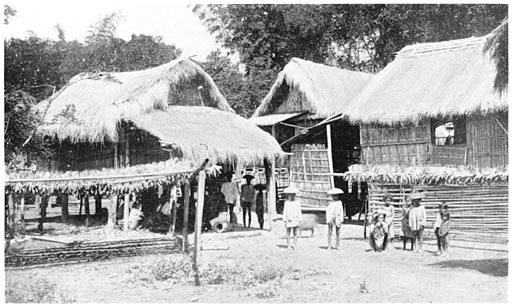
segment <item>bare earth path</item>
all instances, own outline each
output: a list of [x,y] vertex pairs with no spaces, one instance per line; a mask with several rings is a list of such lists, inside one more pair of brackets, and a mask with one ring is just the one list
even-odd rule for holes
[[433,302],[437,303],[454,302],[507,302],[508,262],[507,245],[487,245],[454,241],[449,257],[441,258],[434,255],[436,248],[433,240],[426,243],[424,252],[419,254],[401,250],[401,242],[394,243],[394,248],[386,252],[375,254],[369,251],[368,243],[362,239],[362,226],[343,225],[341,250],[326,250],[325,226],[321,227],[319,234],[311,239],[307,231],[299,241],[298,250],[286,250],[283,226],[276,227],[272,232],[262,231],[260,236],[241,238],[220,239],[218,235],[210,234],[204,236],[205,249],[209,246],[229,246],[228,250],[203,250],[201,263],[212,262],[229,265],[236,263],[247,268],[272,264],[285,268],[290,266],[301,269],[304,274],[296,278],[288,278],[279,286],[277,297],[261,298],[250,294],[255,289],[240,289],[231,284],[195,286],[191,284],[173,285],[167,282],[143,283],[127,282],[130,275],[126,272],[135,265],[170,257],[162,255],[115,259],[110,261],[43,268],[21,269],[7,269],[5,278],[11,283],[26,283],[43,278],[56,284],[59,290],[81,303],[141,303],[145,302],[162,303],[206,302],[213,303],[262,302],[271,303],[288,302],[310,303],[319,302],[345,303],[356,302],[381,302],[396,303]]

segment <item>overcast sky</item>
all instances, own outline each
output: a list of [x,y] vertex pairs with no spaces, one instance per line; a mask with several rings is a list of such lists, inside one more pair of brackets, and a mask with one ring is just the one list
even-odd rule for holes
[[175,3],[170,1],[150,0],[136,0],[125,1],[103,0],[69,1],[57,0],[4,0],[3,3],[12,6],[16,11],[16,16],[12,17],[9,24],[4,26],[4,35],[8,38],[12,37],[23,38],[28,36],[29,31],[33,31],[38,37],[57,39],[57,32],[54,27],[58,23],[64,29],[67,40],[75,40],[83,41],[90,26],[103,16],[117,11],[124,17],[118,24],[117,32],[120,38],[129,40],[132,34],[158,35],[163,37],[165,43],[174,44],[183,50],[183,55],[189,56],[196,55],[198,60],[204,60],[211,51],[219,48],[214,39],[207,31],[185,2]]

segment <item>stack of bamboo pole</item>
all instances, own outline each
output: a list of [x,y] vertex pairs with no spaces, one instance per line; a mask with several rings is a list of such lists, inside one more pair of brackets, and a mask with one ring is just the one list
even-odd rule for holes
[[[439,205],[443,203],[447,204],[451,215],[452,225],[450,232],[453,239],[500,243],[508,242],[508,185],[504,184],[482,185],[477,184],[465,185],[426,185],[420,186],[389,184],[378,184],[374,183],[369,185],[369,200],[370,212],[383,204],[382,198],[386,192],[394,196],[395,217],[401,217],[401,208],[412,190],[423,191],[426,196],[421,203],[425,206],[427,213],[427,232],[433,231],[433,224],[435,220]],[[394,225],[396,234],[398,234],[401,226],[400,218],[395,218]]]
[[174,253],[179,252],[180,248],[175,239],[165,238],[152,238],[148,239],[140,239],[81,243],[76,246],[69,244],[68,246],[55,248],[25,250],[20,252],[15,252],[7,254],[5,258],[5,265],[8,267],[13,267],[69,263],[73,263],[95,261],[109,259],[113,257],[127,257],[147,254],[162,253]]

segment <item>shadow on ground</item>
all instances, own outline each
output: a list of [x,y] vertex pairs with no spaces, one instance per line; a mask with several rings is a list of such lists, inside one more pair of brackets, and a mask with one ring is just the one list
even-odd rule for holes
[[507,257],[502,259],[490,259],[468,260],[450,260],[438,262],[430,265],[431,266],[439,266],[442,268],[459,268],[470,269],[475,270],[488,275],[499,277],[504,277],[508,276],[508,261]]

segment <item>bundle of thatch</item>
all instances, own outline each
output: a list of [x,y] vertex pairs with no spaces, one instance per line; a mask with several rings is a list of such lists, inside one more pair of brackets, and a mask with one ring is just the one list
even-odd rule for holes
[[388,125],[404,122],[418,123],[422,118],[473,114],[474,112],[487,113],[508,110],[508,101],[507,94],[500,95],[493,89],[496,72],[496,68],[488,53],[482,52],[487,37],[469,38],[443,42],[417,44],[404,47],[397,55],[394,61],[387,65],[360,94],[352,101],[351,105],[344,114],[353,122],[373,122]]
[[349,167],[349,171],[344,173],[344,179],[350,182],[358,182],[360,181],[374,183],[418,184],[458,184],[462,185],[467,184],[502,183],[508,183],[508,169],[483,169],[477,170],[462,166],[458,167],[436,166],[408,166],[388,165],[384,164],[378,165],[369,165],[355,164]]
[[[344,112],[346,106],[358,93],[363,88],[371,81],[373,75],[368,73],[358,72],[320,64],[293,57],[290,61],[278,75],[277,79],[268,93],[254,113],[253,117],[257,117],[275,113],[305,111],[309,111],[311,118],[325,118],[340,112]],[[289,95],[288,99],[298,104],[292,109],[280,110],[279,106],[283,101],[283,92]]]

